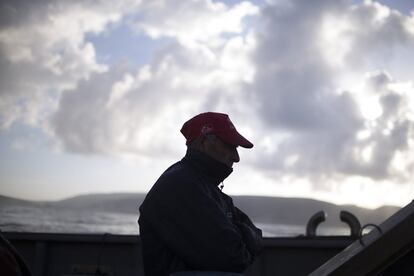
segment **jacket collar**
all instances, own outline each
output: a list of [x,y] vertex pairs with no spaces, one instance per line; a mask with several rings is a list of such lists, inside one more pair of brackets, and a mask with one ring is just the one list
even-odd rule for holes
[[183,159],[184,162],[188,162],[196,171],[211,181],[216,185],[219,185],[226,178],[232,173],[233,169],[222,163],[216,160],[202,152],[197,150],[188,148],[185,156]]

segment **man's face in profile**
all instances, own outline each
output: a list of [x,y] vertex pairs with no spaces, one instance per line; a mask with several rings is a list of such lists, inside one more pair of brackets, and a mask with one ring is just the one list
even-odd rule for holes
[[234,146],[226,143],[217,137],[213,135],[206,135],[203,144],[203,150],[206,154],[220,162],[225,163],[228,167],[232,167],[234,162],[239,162],[240,158],[237,150],[237,146]]

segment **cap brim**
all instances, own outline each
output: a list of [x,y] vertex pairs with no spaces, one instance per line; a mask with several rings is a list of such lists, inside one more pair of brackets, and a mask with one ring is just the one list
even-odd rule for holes
[[235,131],[224,133],[217,133],[218,136],[225,142],[232,145],[236,146],[240,146],[246,148],[252,148],[253,146],[253,144],[245,138],[239,133],[235,130]]

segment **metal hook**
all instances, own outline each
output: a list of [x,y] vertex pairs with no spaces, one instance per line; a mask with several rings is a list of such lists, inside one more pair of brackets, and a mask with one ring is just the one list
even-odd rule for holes
[[368,223],[361,227],[361,228],[359,232],[359,241],[362,246],[365,246],[365,244],[362,239],[363,235],[362,234],[364,229],[368,227],[372,227],[378,230],[378,231],[381,235],[383,233],[381,229],[378,225],[372,223]]
[[341,210],[340,213],[340,220],[345,223],[350,227],[351,233],[351,237],[357,237],[359,236],[359,232],[361,228],[361,225],[357,217],[351,213],[347,211]]
[[326,220],[327,215],[325,211],[320,211],[316,213],[309,219],[309,220],[306,227],[306,235],[312,237],[316,236],[316,230],[319,224]]

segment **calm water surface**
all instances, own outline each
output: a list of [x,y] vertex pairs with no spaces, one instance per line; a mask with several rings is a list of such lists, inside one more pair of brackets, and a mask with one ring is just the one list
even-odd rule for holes
[[[0,227],[1,231],[34,232],[61,233],[100,233],[123,234],[135,235],[139,234],[138,223],[137,225],[138,214],[115,213],[86,210],[58,208],[13,206],[0,208]],[[284,225],[268,223],[256,223],[257,227],[261,228],[265,237],[284,236],[294,236],[306,234],[306,225]],[[348,235],[350,231],[345,228],[331,228],[323,228],[318,234],[325,235]]]

